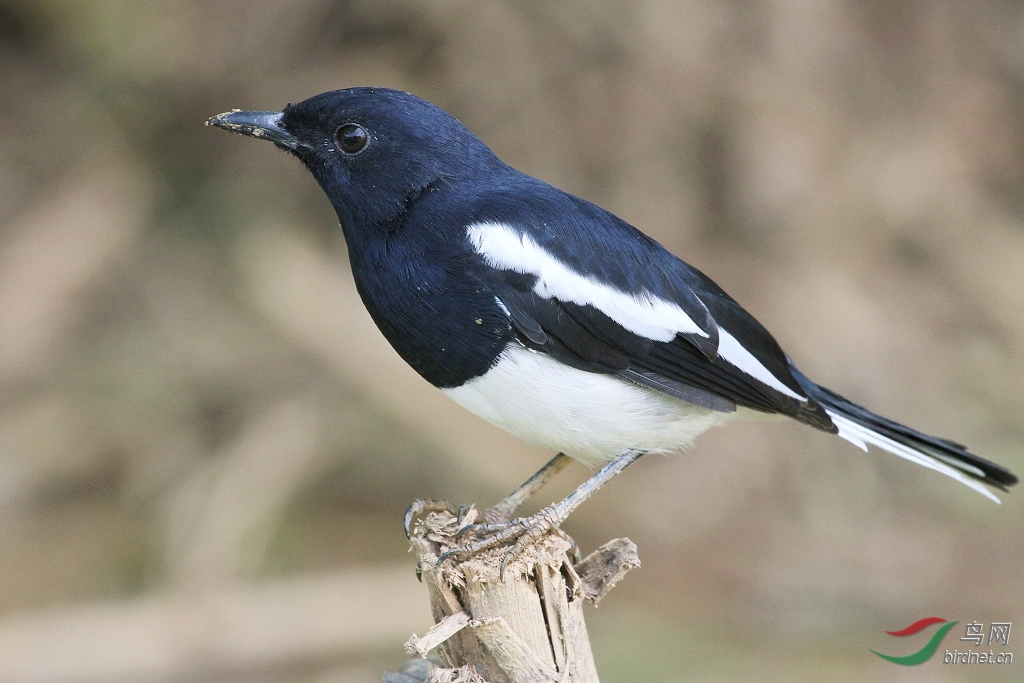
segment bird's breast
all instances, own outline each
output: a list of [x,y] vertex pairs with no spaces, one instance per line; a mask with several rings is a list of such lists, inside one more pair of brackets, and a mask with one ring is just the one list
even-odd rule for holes
[[474,276],[472,270],[459,262],[431,259],[428,251],[400,251],[393,248],[373,258],[353,257],[353,272],[361,298],[379,329],[403,359],[432,384],[441,388],[459,386],[486,373],[493,365],[513,335],[509,319],[499,306],[492,292]]

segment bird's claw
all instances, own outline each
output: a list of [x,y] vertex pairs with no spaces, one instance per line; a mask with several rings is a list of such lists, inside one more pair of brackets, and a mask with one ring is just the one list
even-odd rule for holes
[[407,539],[411,538],[412,521],[418,516],[426,512],[447,512],[458,518],[461,524],[461,522],[465,514],[464,510],[467,506],[460,508],[455,508],[450,502],[428,499],[418,499],[410,505],[405,514],[403,522],[404,529]]
[[[532,517],[518,518],[503,522],[476,524],[470,524],[459,530],[455,538],[460,539],[464,534],[469,533],[480,538],[442,553],[436,563],[437,567],[447,560],[467,560],[483,552],[511,543],[511,547],[502,559],[499,569],[499,578],[503,578],[506,567],[519,556],[528,547],[553,530],[563,537],[567,538],[559,528],[563,516],[555,505],[542,510]],[[573,551],[578,555],[578,550],[573,542]]]
[[480,537],[501,532],[508,528],[519,524],[522,520],[516,519],[499,522],[488,522],[467,524],[463,525],[460,519],[460,527],[455,536],[455,540],[460,540],[467,535]]
[[465,504],[459,507],[457,517],[457,525],[460,533],[466,528],[473,526],[478,514],[476,509],[473,505]]

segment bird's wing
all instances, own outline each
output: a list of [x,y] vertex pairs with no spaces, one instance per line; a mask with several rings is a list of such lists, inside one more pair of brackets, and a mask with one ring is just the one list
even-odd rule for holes
[[[836,431],[826,412],[802,390],[791,374],[787,358],[770,334],[714,283],[623,222],[604,212],[588,220],[588,231],[553,229],[550,222],[540,228],[494,220],[471,223],[466,229],[471,245],[487,266],[488,284],[509,316],[520,340],[527,346],[546,353],[573,367],[616,375],[713,410],[730,411],[739,405],[762,411],[789,415],[827,431]],[[608,240],[601,244],[601,228],[615,228],[614,243],[623,253],[607,250]],[[565,244],[582,235],[583,244]]]

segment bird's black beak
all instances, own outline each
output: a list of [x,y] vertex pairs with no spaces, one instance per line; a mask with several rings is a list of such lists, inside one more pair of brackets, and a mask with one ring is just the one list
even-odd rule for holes
[[206,125],[219,127],[240,134],[270,141],[289,150],[310,147],[280,125],[282,113],[278,112],[254,111],[245,111],[235,110],[230,112],[219,114],[207,120]]

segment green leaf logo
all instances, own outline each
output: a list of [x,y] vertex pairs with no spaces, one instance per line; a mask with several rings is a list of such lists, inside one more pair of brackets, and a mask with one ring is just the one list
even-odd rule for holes
[[[912,654],[904,656],[895,656],[883,654],[871,649],[870,651],[882,658],[894,663],[907,666],[918,665],[926,661],[934,655],[944,637],[952,627],[956,625],[958,621],[952,621],[942,626],[921,649]],[[930,617],[918,621],[902,630],[886,632],[891,635],[898,636],[904,636],[916,634],[933,624],[945,622],[945,620],[937,617]]]

